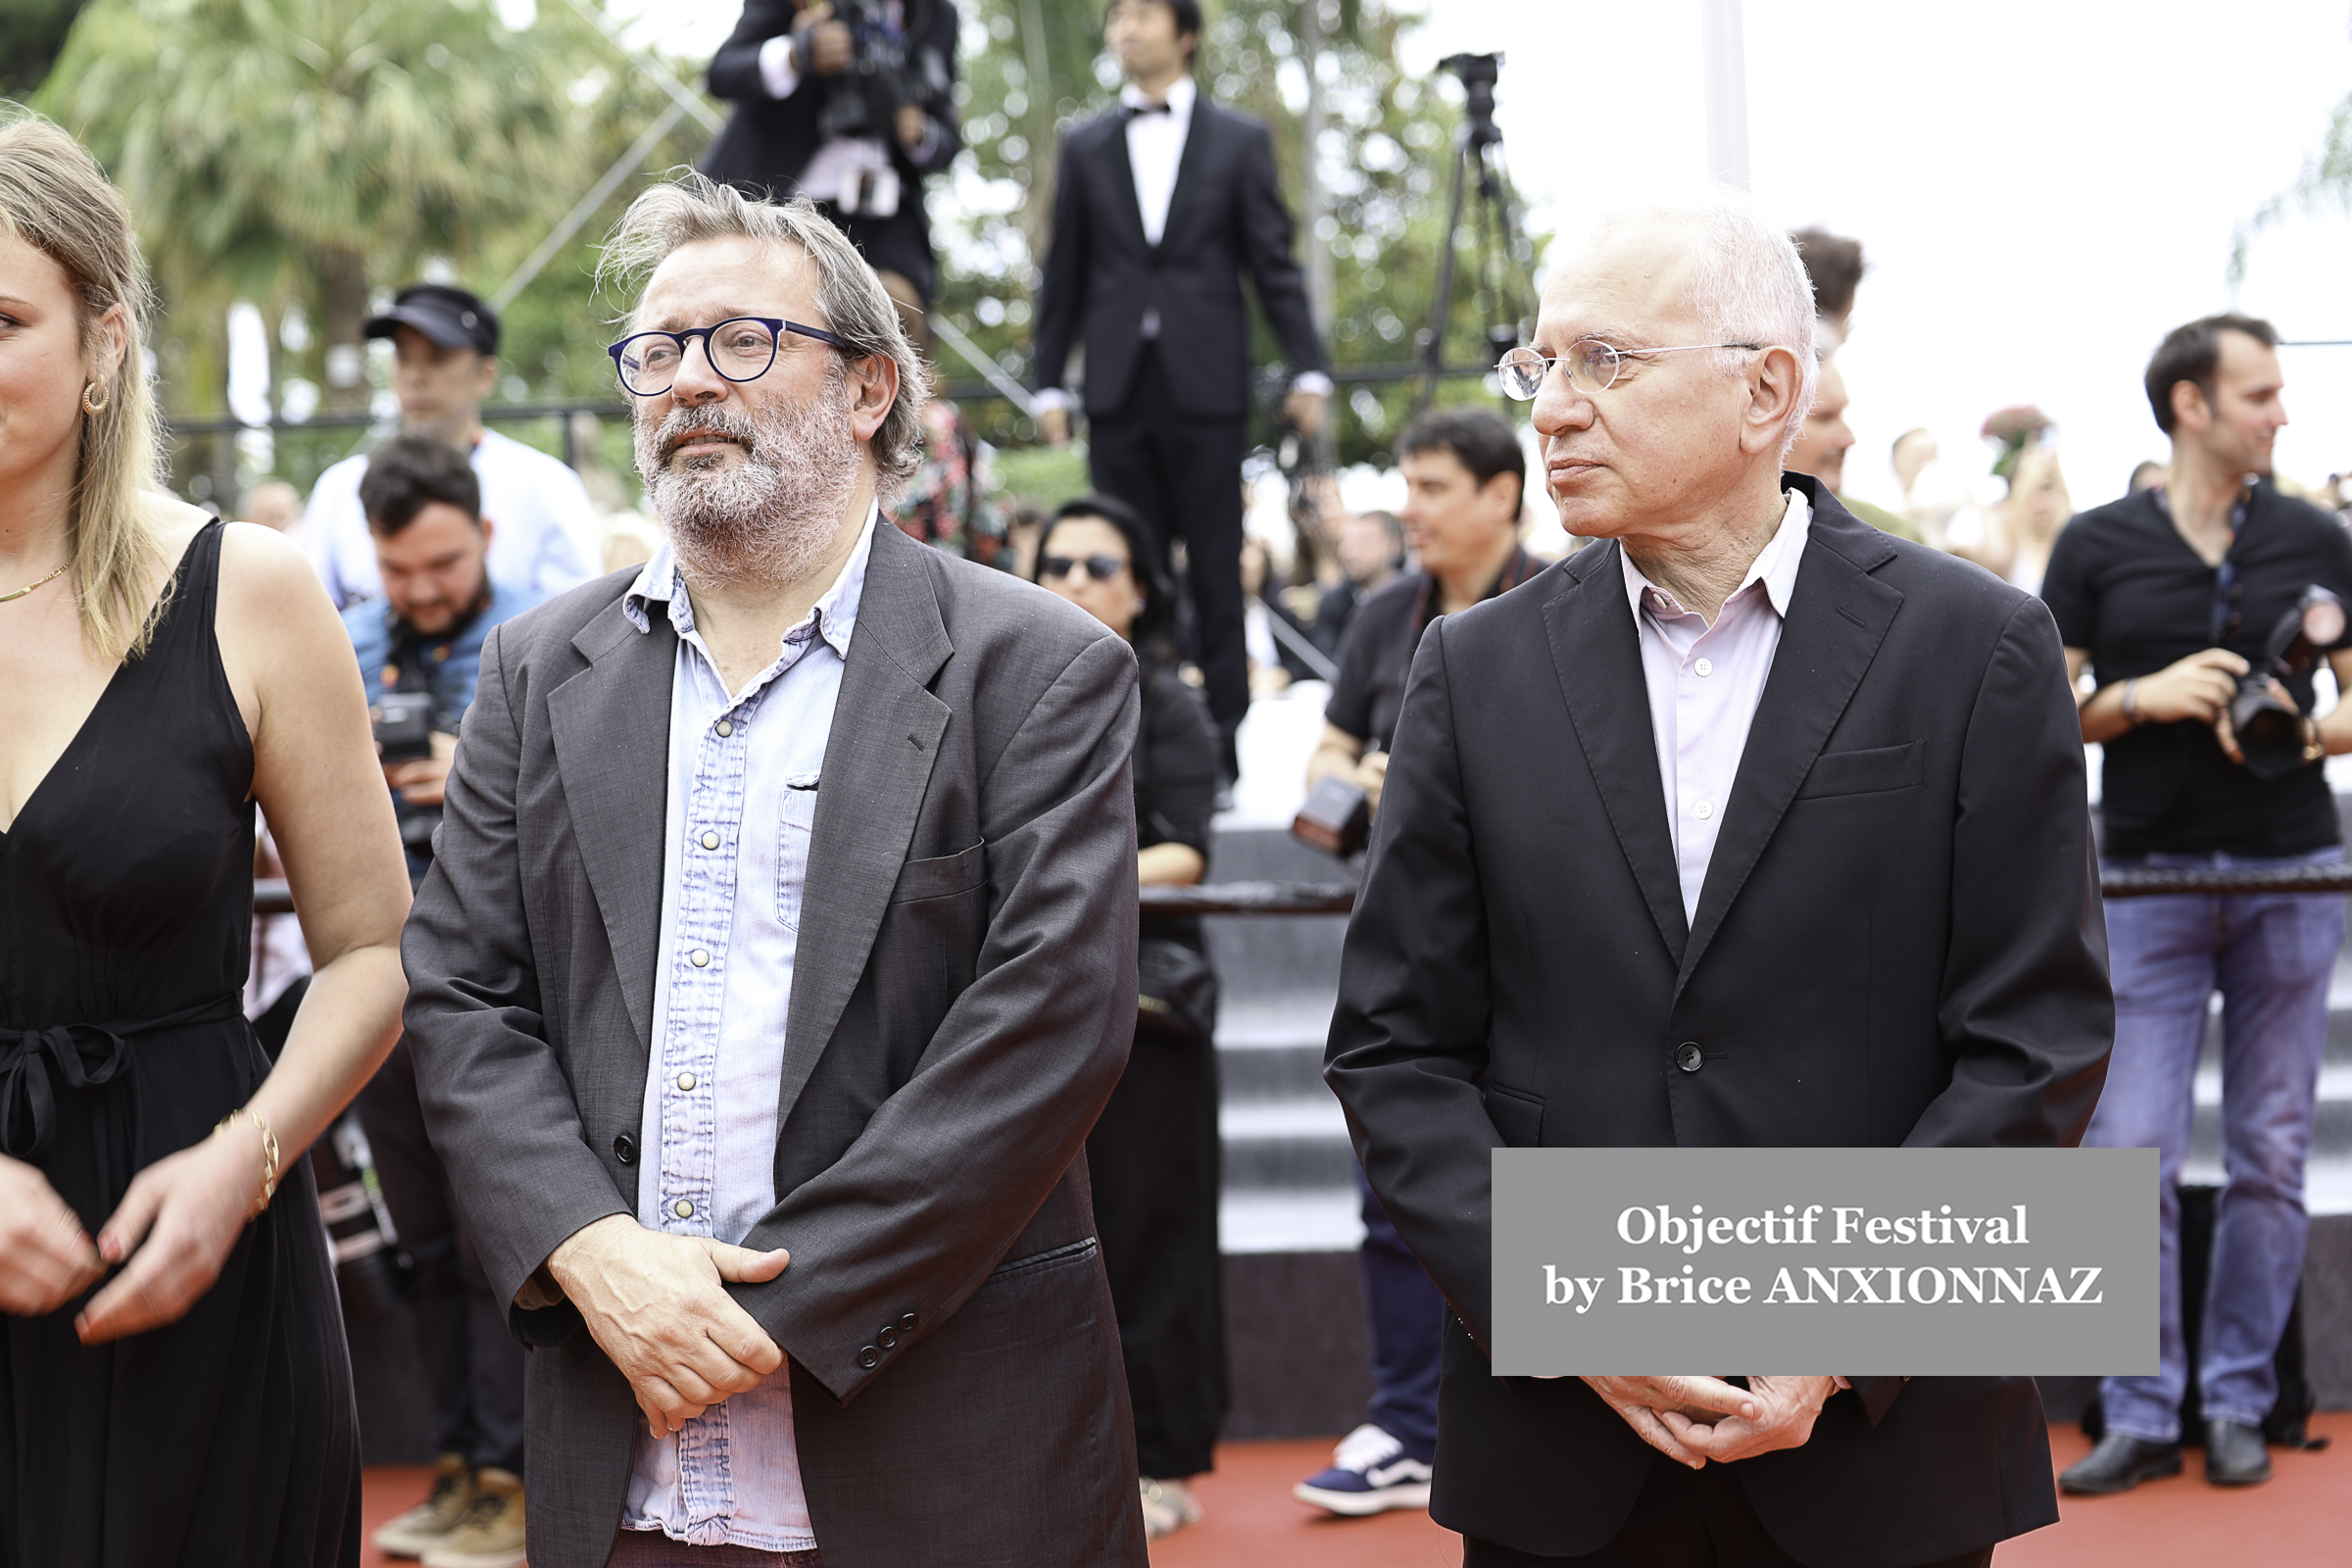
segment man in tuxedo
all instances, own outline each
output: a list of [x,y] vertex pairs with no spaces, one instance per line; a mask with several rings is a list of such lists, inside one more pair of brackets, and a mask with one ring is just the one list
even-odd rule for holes
[[1069,131],[1059,158],[1052,235],[1038,296],[1035,367],[1041,428],[1056,444],[1068,437],[1067,361],[1082,343],[1093,486],[1137,507],[1152,524],[1163,556],[1174,539],[1185,540],[1193,619],[1191,643],[1233,773],[1233,736],[1250,702],[1240,562],[1244,511],[1240,472],[1250,396],[1250,320],[1240,282],[1247,271],[1295,373],[1286,414],[1304,435],[1318,431],[1331,381],[1292,247],[1293,225],[1276,185],[1270,138],[1263,124],[1215,105],[1200,93],[1191,74],[1202,25],[1199,0],[1113,0],[1106,14],[1105,36],[1127,76],[1119,110]]
[[636,406],[637,462],[667,541],[645,567],[589,583],[496,630],[461,736],[434,864],[405,939],[409,1038],[426,1117],[497,1297],[525,1343],[529,1552],[543,1564],[881,1568],[916,1563],[1145,1568],[1135,1448],[1112,1303],[1095,1237],[1082,1144],[1122,1071],[1135,1018],[1134,660],[1124,641],[1055,596],[911,541],[884,512],[918,460],[923,372],[875,275],[809,204],[763,205],[695,174],[633,202],[611,254],[622,275],[651,274],[614,360]]
[[937,291],[937,271],[923,197],[924,178],[948,167],[961,147],[954,104],[957,14],[952,0],[747,0],[734,31],[712,58],[708,76],[711,95],[735,102],[735,112],[703,160],[703,172],[758,198],[807,196],[843,229],[881,277],[917,348],[929,352],[925,315]]
[[1350,926],[1326,1064],[1373,1189],[1449,1303],[1432,1514],[1467,1537],[1466,1563],[1878,1568],[1986,1563],[1994,1543],[2057,1519],[2043,1416],[2031,1379],[1793,1376],[1505,1380],[1491,1374],[1491,1152],[1495,1147],[2071,1146],[2081,1139],[2102,1081],[2114,1024],[2075,709],[2048,611],[1982,570],[1860,524],[1820,481],[1781,469],[1814,389],[1813,304],[1794,248],[1740,198],[1613,220],[1547,279],[1536,340],[1499,367],[1507,389],[1533,398],[1548,484],[1567,531],[1599,541],[1515,590],[1439,621],[1422,642],[1397,726],[1365,886]]

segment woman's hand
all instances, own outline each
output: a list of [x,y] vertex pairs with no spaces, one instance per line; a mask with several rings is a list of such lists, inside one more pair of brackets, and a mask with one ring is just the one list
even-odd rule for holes
[[0,1312],[28,1318],[54,1312],[84,1291],[104,1273],[104,1263],[74,1210],[62,1200],[37,1166],[0,1155]]
[[108,1264],[127,1263],[87,1304],[74,1323],[82,1343],[95,1346],[178,1321],[214,1284],[261,1196],[264,1159],[261,1132],[251,1121],[240,1116],[210,1139],[159,1160],[138,1173],[97,1240],[97,1254]]

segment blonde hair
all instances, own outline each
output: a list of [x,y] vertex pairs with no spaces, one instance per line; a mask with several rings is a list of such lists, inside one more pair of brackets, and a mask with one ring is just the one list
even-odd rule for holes
[[793,245],[808,256],[818,273],[817,307],[825,327],[846,341],[845,360],[886,357],[898,367],[898,396],[868,444],[879,473],[879,489],[886,506],[894,503],[922,461],[922,410],[931,388],[928,372],[905,332],[898,309],[875,271],[843,233],[804,197],[772,203],[748,199],[740,190],[692,171],[650,187],[633,200],[604,246],[597,282],[641,286],[671,253],[691,243],[737,237]]
[[77,298],[84,353],[95,360],[105,341],[99,318],[120,305],[127,320],[123,352],[112,375],[89,384],[82,395],[103,394],[103,409],[93,416],[83,404],[75,481],[69,508],[72,571],[82,628],[89,645],[110,662],[143,654],[171,593],[169,584],[150,609],[147,599],[159,544],[147,508],[160,468],[162,446],[158,410],[146,369],[145,329],[154,302],[128,210],[94,159],[68,133],[36,116],[0,117],[0,233],[21,240],[59,265]]

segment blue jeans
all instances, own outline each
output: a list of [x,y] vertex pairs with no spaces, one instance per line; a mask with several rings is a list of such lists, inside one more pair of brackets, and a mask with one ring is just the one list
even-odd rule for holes
[[1427,1463],[1434,1453],[1438,1425],[1438,1396],[1446,1304],[1443,1296],[1391,1223],[1359,1166],[1356,1172],[1366,1235],[1358,1258],[1370,1340],[1374,1393],[1365,1418],[1401,1442],[1410,1456]]
[[[2180,1284],[2178,1177],[2190,1141],[2194,1073],[2214,990],[2222,992],[2226,1184],[2218,1203],[2197,1370],[2204,1415],[2259,1427],[2278,1396],[2273,1360],[2300,1280],[2307,1237],[2304,1178],[2328,1030],[2329,980],[2345,932],[2345,900],[2335,895],[2189,896],[2116,899],[2105,905],[2118,1021],[2109,1074],[2084,1142],[2087,1147],[2155,1148],[2161,1152],[2160,1369],[2154,1376],[2109,1377],[2101,1385],[2105,1428],[2158,1444],[2177,1441],[2187,1373]],[[2290,858],[2161,854],[2109,866],[2267,866],[2333,862],[2343,854],[2335,848]]]

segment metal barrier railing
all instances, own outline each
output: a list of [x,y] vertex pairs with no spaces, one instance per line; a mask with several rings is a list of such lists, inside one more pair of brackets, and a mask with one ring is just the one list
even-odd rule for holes
[[[1152,885],[1140,889],[1140,906],[1147,912],[1204,915],[1345,915],[1352,911],[1357,889],[1347,883],[1247,881],[1184,886]],[[2104,873],[2101,890],[2107,899],[2171,895],[2352,894],[2352,863],[2283,868],[2137,868]],[[256,880],[254,908],[257,914],[291,913],[294,906],[285,880]]]
[[2352,894],[2352,864],[2336,863],[2282,868],[2216,867],[2140,867],[2106,872],[2102,877],[2102,891],[2107,898],[2144,897],[2169,895],[2323,894]]

